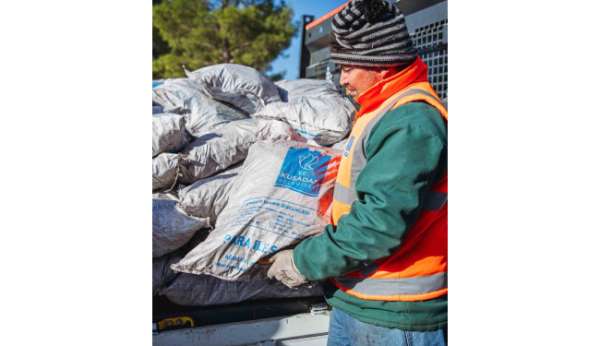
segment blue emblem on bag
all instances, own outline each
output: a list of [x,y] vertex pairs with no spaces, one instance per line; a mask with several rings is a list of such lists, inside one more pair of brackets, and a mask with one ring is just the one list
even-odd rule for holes
[[305,195],[314,197],[318,196],[320,190],[321,184],[331,157],[318,151],[311,150],[307,148],[290,148],[287,153],[281,167],[280,172],[274,186],[289,189],[301,193]]

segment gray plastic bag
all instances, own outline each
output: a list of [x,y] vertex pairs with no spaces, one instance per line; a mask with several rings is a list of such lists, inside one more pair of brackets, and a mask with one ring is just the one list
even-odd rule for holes
[[152,109],[152,113],[153,115],[157,115],[165,112],[162,106],[160,105],[154,105],[153,103]]
[[152,163],[152,185],[153,191],[163,190],[172,187],[176,183],[179,173],[180,154],[164,153],[153,158]]
[[323,292],[321,285],[316,283],[295,288],[289,288],[275,280],[269,280],[265,275],[266,267],[248,271],[239,281],[227,281],[206,275],[180,274],[166,287],[160,290],[160,294],[165,296],[173,303],[186,306],[206,306],[226,304],[233,304],[245,301],[273,298],[288,298],[321,296]]
[[153,220],[153,257],[159,257],[172,252],[180,248],[188,242],[195,234],[198,230],[209,227],[208,219],[198,218],[186,215],[182,210],[177,207],[177,200],[171,196],[166,194],[153,194],[153,208],[152,212]]
[[179,207],[189,215],[209,219],[211,225],[215,225],[218,216],[225,206],[229,196],[234,179],[238,174],[241,168],[240,164],[218,174],[210,177],[198,180],[197,182],[184,188],[179,191]]
[[153,157],[165,152],[176,152],[182,149],[188,143],[190,138],[186,131],[185,124],[185,119],[183,116],[175,114],[160,114],[160,115],[153,116],[152,150]]
[[330,219],[330,210],[334,183],[339,163],[339,153],[330,149],[310,146],[296,142],[277,143],[257,142],[251,148],[239,174],[235,180],[226,206],[217,219],[215,228],[208,236],[206,240],[197,246],[171,268],[177,271],[195,274],[207,274],[227,280],[236,280],[259,260],[296,243],[304,238],[321,232]]
[[218,128],[218,127],[231,121],[247,118],[245,114],[228,105],[214,99],[209,95],[204,87],[185,78],[165,80],[165,83],[153,89],[153,102],[163,108],[163,112],[168,112],[185,115],[186,125],[185,125],[188,132],[195,137],[199,137]]
[[281,92],[283,101],[270,103],[263,108],[252,114],[252,117],[259,118],[279,119],[286,122],[292,126],[294,130],[307,139],[311,140],[320,145],[331,145],[346,137],[351,128],[351,119],[356,109],[350,100],[341,94],[332,82],[321,80],[300,79],[300,80],[277,82]]
[[185,184],[191,184],[200,179],[211,176],[232,166],[244,160],[251,145],[260,140],[276,141],[281,140],[289,140],[295,138],[295,133],[291,127],[283,122],[258,119],[245,119],[231,122],[221,127],[216,131],[203,136],[195,140],[182,152],[181,168],[182,175],[180,181]]
[[[152,282],[153,296],[159,294],[160,290],[168,286],[181,273],[173,271],[170,267],[170,265],[175,263],[185,256],[185,254],[195,247],[205,239],[209,230],[202,229],[196,232],[196,233],[192,239],[182,247],[175,251],[160,257],[153,258],[152,262],[153,266],[153,277]],[[171,199],[171,196],[167,197]]]
[[280,101],[279,91],[276,85],[258,71],[250,67],[236,64],[220,64],[202,68],[192,72],[186,71],[188,78],[193,82],[197,83],[198,87],[203,88],[215,99],[226,102],[250,114],[255,112],[271,102]]
[[152,263],[152,296],[159,294],[160,290],[165,287],[175,279],[179,274],[171,269],[170,265],[177,262],[182,256],[176,256],[172,254],[168,254],[158,258],[153,258]]
[[182,114],[189,113],[189,103],[191,99],[199,97],[202,92],[197,86],[186,78],[176,78],[174,79],[167,79],[160,85],[152,89],[152,99],[153,103],[160,105],[165,113],[173,113]]
[[274,83],[279,89],[281,100],[285,102],[293,101],[296,97],[311,96],[318,96],[323,93],[328,94],[336,94],[341,95],[341,93],[337,86],[330,81],[318,79],[298,79],[294,80],[281,80]]
[[337,150],[341,152],[343,152],[350,149],[351,148],[347,147],[348,143],[348,139],[347,137],[345,138],[331,146],[331,148]]
[[213,99],[209,96],[203,93],[199,93],[185,102],[185,106],[189,113],[185,115],[186,119],[186,128],[190,134],[196,137],[200,137],[219,128],[220,127],[233,121],[248,118],[245,114],[228,105]]

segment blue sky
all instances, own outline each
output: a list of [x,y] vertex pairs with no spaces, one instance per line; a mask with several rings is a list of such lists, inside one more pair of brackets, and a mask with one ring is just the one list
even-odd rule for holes
[[[284,78],[290,80],[298,78],[299,61],[300,53],[300,42],[301,28],[299,27],[298,33],[292,40],[291,46],[276,58],[272,64],[272,68],[271,73],[286,71]],[[287,0],[286,3],[294,10],[294,22],[300,23],[302,15],[314,15],[316,19],[346,2],[346,0]]]

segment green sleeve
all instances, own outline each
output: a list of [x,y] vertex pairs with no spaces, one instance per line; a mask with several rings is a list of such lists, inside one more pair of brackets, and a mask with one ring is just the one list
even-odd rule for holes
[[356,187],[358,199],[352,206],[350,212],[339,220],[337,228],[329,224],[320,235],[305,239],[294,249],[294,261],[299,271],[310,280],[317,280],[341,275],[367,264],[374,260],[388,256],[402,243],[403,236],[419,215],[424,194],[446,168],[446,130],[445,123],[435,108],[423,103],[409,103],[385,114],[374,127],[364,148],[367,161],[366,165],[357,178]]

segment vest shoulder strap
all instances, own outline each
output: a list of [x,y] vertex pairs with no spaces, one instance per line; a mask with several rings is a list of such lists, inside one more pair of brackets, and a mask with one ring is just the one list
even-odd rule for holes
[[389,102],[386,106],[377,111],[377,115],[371,119],[371,122],[367,126],[363,140],[363,145],[368,142],[371,130],[378,120],[390,110],[410,102],[419,101],[423,101],[436,108],[445,120],[447,120],[447,110],[431,86],[428,82],[422,82],[420,83],[416,83],[404,89],[393,96],[392,95],[393,101]]
[[394,96],[395,100],[386,106],[384,113],[407,103],[417,101],[423,101],[434,107],[439,111],[443,118],[447,120],[447,110],[446,108],[429,83],[425,82],[416,83],[403,90]]

